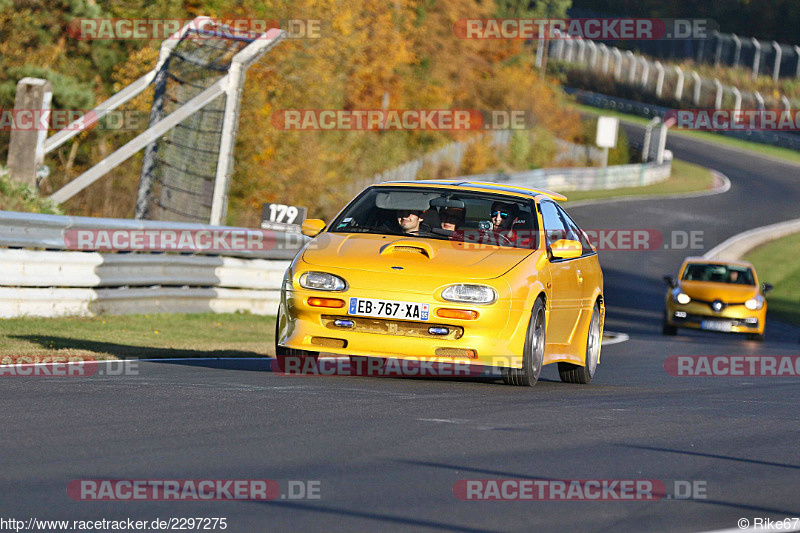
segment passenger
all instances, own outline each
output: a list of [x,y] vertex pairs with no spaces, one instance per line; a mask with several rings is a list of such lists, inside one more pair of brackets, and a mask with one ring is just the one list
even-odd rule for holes
[[441,228],[448,231],[454,231],[465,224],[465,210],[460,208],[448,207],[442,209],[439,213]]
[[421,223],[423,220],[423,212],[418,210],[397,210],[396,215],[399,223],[404,233],[419,233]]

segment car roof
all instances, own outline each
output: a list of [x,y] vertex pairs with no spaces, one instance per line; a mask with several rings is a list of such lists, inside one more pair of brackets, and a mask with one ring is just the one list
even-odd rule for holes
[[536,189],[525,187],[490,182],[459,180],[425,180],[403,181],[392,181],[375,184],[377,186],[422,186],[446,189],[454,189],[478,192],[491,192],[510,196],[514,196],[524,198],[535,198],[542,195],[557,201],[566,201],[567,199],[565,195],[542,189]]
[[709,264],[728,265],[732,265],[744,267],[748,267],[755,270],[752,264],[748,262],[740,260],[732,260],[714,259],[710,259],[702,257],[686,257],[684,260],[684,264],[696,263]]

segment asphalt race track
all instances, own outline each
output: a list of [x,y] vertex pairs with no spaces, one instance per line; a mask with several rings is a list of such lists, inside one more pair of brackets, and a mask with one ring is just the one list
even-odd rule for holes
[[[733,184],[728,193],[688,199],[631,201],[567,208],[586,229],[655,229],[663,233],[701,231],[703,250],[601,251],[608,311],[606,329],[630,334],[630,341],[604,347],[596,380],[590,386],[562,385],[553,366],[544,367],[543,380],[533,389],[510,387],[491,379],[438,379],[343,377],[285,377],[270,371],[269,361],[140,362],[137,375],[81,378],[2,378],[2,490],[0,504],[7,518],[84,520],[227,517],[228,531],[336,531],[408,529],[438,531],[701,531],[736,527],[739,519],[800,517],[798,419],[799,377],[672,377],[663,366],[669,355],[800,355],[800,330],[768,322],[765,343],[725,335],[681,330],[677,337],[662,337],[660,326],[665,273],[674,275],[684,255],[700,255],[724,239],[747,229],[800,216],[800,167],[673,136],[667,145],[678,158],[710,167],[728,176]],[[283,491],[289,480],[319,481],[320,499],[192,502],[73,501],[66,490],[74,479],[276,479]],[[669,496],[653,501],[461,501],[452,491],[458,480],[507,478],[541,480],[661,480]],[[675,482],[698,486],[694,499],[679,499]],[[628,135],[641,137],[640,127]]]

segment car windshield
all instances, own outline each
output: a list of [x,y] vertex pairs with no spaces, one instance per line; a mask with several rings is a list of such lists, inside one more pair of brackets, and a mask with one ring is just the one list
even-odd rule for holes
[[529,249],[536,249],[538,238],[537,220],[531,210],[532,201],[518,200],[505,196],[431,188],[393,187],[372,187],[352,202],[330,226],[330,231],[334,233],[365,233],[412,236],[416,238],[448,240]]
[[750,268],[743,266],[715,264],[688,264],[683,275],[683,280],[725,283],[748,285],[755,285],[754,275]]

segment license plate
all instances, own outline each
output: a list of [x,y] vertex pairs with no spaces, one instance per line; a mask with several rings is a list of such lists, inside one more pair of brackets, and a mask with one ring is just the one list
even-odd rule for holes
[[701,328],[707,330],[719,331],[726,332],[732,332],[732,323],[727,321],[701,321]]
[[349,302],[348,314],[352,315],[409,320],[425,321],[429,321],[429,304],[399,301],[393,301],[377,299],[350,297]]

